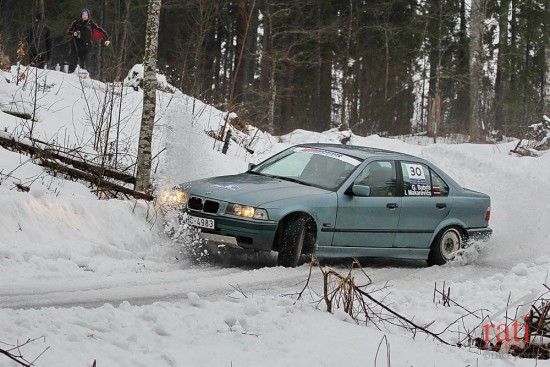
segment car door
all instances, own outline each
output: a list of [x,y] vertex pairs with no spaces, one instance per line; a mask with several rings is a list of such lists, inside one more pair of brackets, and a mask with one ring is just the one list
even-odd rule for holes
[[449,187],[440,176],[425,164],[411,161],[401,161],[398,166],[402,175],[403,189],[403,194],[399,224],[394,247],[426,248],[430,246],[430,241],[436,228],[439,224],[449,213],[451,209],[453,198],[449,194]]
[[392,247],[395,237],[399,218],[401,198],[397,196],[396,163],[392,160],[382,160],[369,163],[354,181],[354,185],[364,185],[370,188],[370,196],[359,196],[348,192],[339,194],[336,222],[334,230],[333,245],[338,246],[369,247]]

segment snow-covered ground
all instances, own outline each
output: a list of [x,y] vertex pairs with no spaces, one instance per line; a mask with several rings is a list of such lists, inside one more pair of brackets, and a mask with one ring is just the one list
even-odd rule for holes
[[[295,299],[310,271],[307,264],[292,270],[276,267],[274,257],[239,258],[224,264],[194,265],[163,231],[162,210],[157,206],[134,200],[98,200],[85,184],[52,177],[26,156],[0,149],[0,349],[8,350],[32,340],[13,352],[40,366],[91,366],[95,359],[98,366],[339,366],[550,366],[550,361],[518,360],[509,355],[445,345],[420,332],[414,335],[404,329],[379,321],[359,326],[339,311],[329,315],[319,301],[322,287],[321,271],[314,269],[309,289],[300,300]],[[470,251],[459,262],[440,267],[428,267],[418,261],[370,260],[363,264],[374,284],[368,289],[384,288],[372,294],[400,314],[428,328],[449,343],[456,344],[469,330],[473,336],[481,336],[479,315],[488,315],[494,324],[502,323],[520,307],[544,293],[550,267],[549,217],[550,155],[519,157],[508,154],[516,142],[495,145],[431,144],[423,140],[402,141],[377,137],[351,136],[351,143],[390,149],[421,156],[437,164],[465,187],[491,194],[493,238],[477,251]],[[109,142],[120,136],[121,167],[129,166],[136,152],[142,93],[130,87],[115,86],[54,71],[27,69],[27,79],[15,85],[16,70],[0,74],[0,110],[32,113],[36,106],[36,119],[34,123],[0,112],[0,136],[31,134],[34,138],[81,150],[93,157],[93,132],[111,125]],[[177,91],[173,94],[159,93],[158,119],[154,142],[154,182],[157,190],[196,178],[244,171],[249,162],[257,162],[297,142],[338,142],[346,133],[333,130],[320,134],[301,130],[277,138],[251,128],[250,134],[234,133],[252,147],[254,155],[233,142],[227,155],[221,154],[221,146],[204,132],[219,129],[226,115]],[[451,288],[451,298],[461,306],[444,307],[439,296],[434,303],[434,284]],[[0,366],[19,365],[0,354]],[[348,265],[337,262],[333,267],[344,275]],[[17,183],[30,187],[29,193],[16,190]],[[102,112],[102,106],[112,98],[113,104]],[[453,324],[468,312],[478,311]],[[36,76],[41,87],[35,88]]]

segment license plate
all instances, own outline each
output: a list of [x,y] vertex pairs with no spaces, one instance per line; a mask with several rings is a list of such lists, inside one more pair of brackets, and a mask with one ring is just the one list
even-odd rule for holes
[[215,229],[215,221],[212,219],[198,217],[190,215],[188,217],[188,223],[191,225],[203,228],[211,229]]

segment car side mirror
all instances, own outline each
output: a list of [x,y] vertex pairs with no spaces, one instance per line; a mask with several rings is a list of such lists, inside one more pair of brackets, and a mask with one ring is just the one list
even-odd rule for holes
[[255,166],[256,168],[256,164],[250,163],[248,165],[248,170],[250,170],[254,168]]
[[354,196],[363,197],[369,197],[371,193],[371,189],[370,186],[366,185],[358,184],[354,184],[351,189],[352,192]]

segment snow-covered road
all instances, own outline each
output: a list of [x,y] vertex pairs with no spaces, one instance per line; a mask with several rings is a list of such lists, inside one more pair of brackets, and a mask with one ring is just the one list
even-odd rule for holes
[[[53,279],[36,279],[31,282],[25,278],[0,285],[0,308],[28,309],[46,307],[96,307],[108,303],[116,305],[126,301],[134,305],[142,305],[162,301],[180,300],[186,298],[188,293],[196,293],[206,299],[221,298],[239,288],[245,294],[290,294],[298,292],[303,288],[310,272],[308,263],[294,269],[277,268],[265,260],[259,261],[241,259],[225,267],[207,265],[194,267],[190,269],[176,269],[160,272],[144,272],[108,275],[91,272],[84,272],[77,276],[57,282]],[[381,287],[388,282],[394,290],[414,288],[418,283],[432,283],[445,281],[448,283],[469,281],[476,282],[507,270],[503,267],[496,267],[490,264],[440,267],[427,267],[424,261],[416,261],[373,259],[363,261],[361,265],[376,287]],[[322,277],[319,270],[314,267],[308,287],[315,293],[322,294]],[[349,261],[342,260],[329,263],[339,273],[345,275],[349,269]],[[359,284],[365,284],[360,272],[355,272]]]

